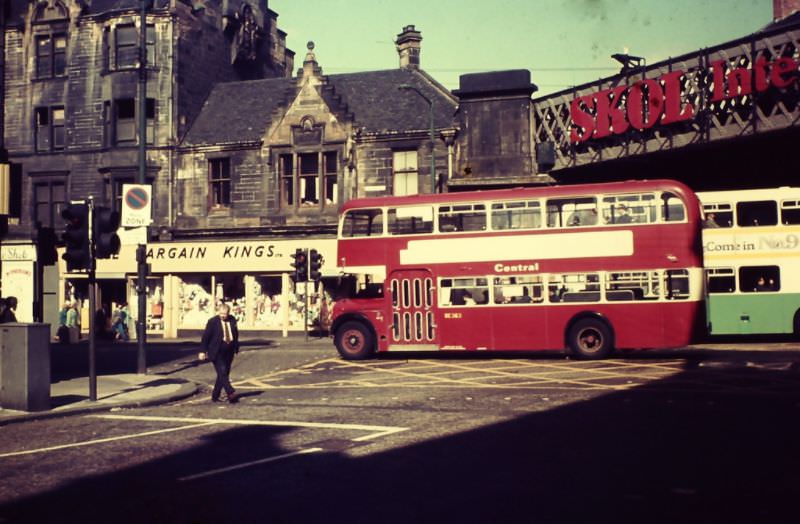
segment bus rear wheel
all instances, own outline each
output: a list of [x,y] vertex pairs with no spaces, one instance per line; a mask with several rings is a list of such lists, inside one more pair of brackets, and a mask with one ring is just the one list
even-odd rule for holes
[[374,337],[368,328],[363,323],[352,321],[346,322],[336,330],[334,341],[339,354],[346,360],[362,360],[373,356],[374,350]]
[[610,355],[613,350],[613,343],[611,331],[607,324],[598,319],[590,318],[584,318],[574,323],[570,329],[567,336],[567,343],[573,355],[582,359],[600,359],[605,358]]

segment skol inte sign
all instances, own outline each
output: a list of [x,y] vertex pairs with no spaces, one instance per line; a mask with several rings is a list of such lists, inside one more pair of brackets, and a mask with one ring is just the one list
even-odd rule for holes
[[[676,70],[664,74],[656,79],[645,79],[628,86],[618,86],[573,99],[570,105],[571,128],[570,143],[578,143],[624,133],[631,128],[641,131],[660,125],[666,125],[693,119],[697,113],[697,108],[691,103],[683,99],[684,71]],[[791,57],[781,57],[771,61],[759,55],[752,69],[743,67],[728,70],[728,63],[723,60],[710,62],[710,74],[712,81],[709,100],[715,102],[741,97],[755,92],[762,92],[772,88],[785,89],[798,80],[798,61]]]

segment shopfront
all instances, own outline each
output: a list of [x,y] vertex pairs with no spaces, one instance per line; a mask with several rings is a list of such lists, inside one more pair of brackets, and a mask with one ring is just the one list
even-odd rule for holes
[[[150,243],[147,248],[148,275],[146,289],[147,294],[145,318],[148,333],[174,339],[184,331],[202,330],[220,300],[228,303],[242,330],[303,330],[306,322],[306,308],[308,304],[308,324],[314,326],[326,312],[331,299],[327,288],[334,285],[338,274],[335,266],[336,242],[335,238],[309,238],[297,240],[259,240],[172,242]],[[116,259],[98,260],[97,274],[99,293],[97,302],[110,312],[127,301],[130,316],[135,319],[139,317],[136,289],[136,245],[124,245]],[[295,285],[290,279],[292,255],[297,248],[316,249],[324,259],[320,284],[308,283],[309,297],[305,296],[306,284]],[[85,283],[85,276],[64,274],[63,262],[60,269],[62,301],[78,300]]]

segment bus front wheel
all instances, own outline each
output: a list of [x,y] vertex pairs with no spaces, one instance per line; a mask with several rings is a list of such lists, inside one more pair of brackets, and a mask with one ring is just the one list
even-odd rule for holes
[[568,332],[568,337],[567,342],[572,354],[578,358],[585,359],[601,359],[610,355],[613,350],[613,343],[611,331],[607,324],[600,320],[593,318],[585,318],[575,322]]
[[360,360],[368,358],[372,356],[374,352],[374,337],[368,328],[363,323],[352,321],[345,323],[336,330],[335,337],[335,344],[338,351],[342,357],[347,360]]

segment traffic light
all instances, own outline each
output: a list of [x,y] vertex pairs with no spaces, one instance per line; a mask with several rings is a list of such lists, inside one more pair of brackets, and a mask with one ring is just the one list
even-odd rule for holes
[[318,253],[317,249],[311,249],[309,253],[309,263],[308,276],[309,280],[315,281],[319,281],[321,277],[321,268],[324,262],[322,255]]
[[121,244],[117,231],[120,221],[120,216],[118,212],[105,207],[95,207],[93,218],[93,234],[92,238],[94,245],[95,253],[95,257],[99,259],[107,259],[119,252]]
[[62,238],[66,248],[62,258],[66,261],[67,271],[72,271],[86,269],[90,269],[92,261],[89,234],[89,205],[86,203],[71,203],[64,208],[61,214],[67,223]]
[[294,282],[304,282],[308,280],[308,262],[307,251],[301,248],[297,248],[293,256],[292,254],[293,261],[291,265],[294,269]]
[[37,242],[36,246],[37,250],[37,261],[43,266],[47,266],[55,264],[57,261],[57,251],[56,246],[57,240],[55,232],[52,227],[41,227],[37,226]]

